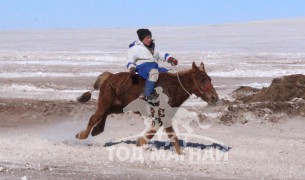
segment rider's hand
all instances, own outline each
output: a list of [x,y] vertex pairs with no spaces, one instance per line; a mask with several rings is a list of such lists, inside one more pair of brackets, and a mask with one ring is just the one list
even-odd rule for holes
[[133,84],[137,84],[139,79],[137,75],[136,74],[136,68],[135,67],[131,67],[129,70],[130,75],[132,79]]
[[169,56],[168,61],[172,66],[174,66],[178,65],[178,60],[172,57],[170,57]]
[[135,75],[136,73],[136,68],[135,67],[131,67],[129,70],[129,71],[131,75]]

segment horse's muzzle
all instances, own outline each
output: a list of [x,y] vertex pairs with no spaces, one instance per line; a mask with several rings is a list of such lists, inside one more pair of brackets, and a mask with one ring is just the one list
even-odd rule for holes
[[210,97],[208,103],[208,105],[216,105],[216,103],[219,99],[218,94],[216,93]]

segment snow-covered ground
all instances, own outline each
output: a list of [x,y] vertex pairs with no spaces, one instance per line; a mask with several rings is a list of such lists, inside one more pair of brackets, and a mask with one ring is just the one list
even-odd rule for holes
[[[127,46],[136,39],[136,29],[99,29],[97,30],[40,30],[0,31],[0,108],[0,178],[38,178],[42,176],[49,178],[126,178],[154,179],[161,178],[194,178],[301,178],[305,176],[304,172],[305,164],[302,155],[305,146],[304,123],[296,118],[291,122],[284,122],[280,124],[259,123],[252,117],[253,122],[242,125],[224,126],[208,120],[203,122],[211,127],[203,130],[197,125],[191,124],[192,136],[189,140],[192,144],[186,147],[185,159],[172,162],[173,154],[169,160],[151,160],[152,153],[173,153],[169,150],[157,149],[153,147],[135,148],[134,138],[115,144],[120,138],[137,136],[146,127],[139,116],[130,114],[112,116],[107,119],[105,133],[84,141],[75,140],[74,135],[85,127],[95,107],[95,103],[88,105],[73,103],[78,96],[91,88],[98,75],[105,71],[116,72],[125,71]],[[288,20],[192,27],[150,27],[160,51],[169,52],[179,60],[179,66],[173,68],[164,62],[160,65],[177,71],[190,68],[193,61],[197,63],[204,62],[213,84],[221,99],[230,99],[230,93],[240,86],[249,86],[260,88],[269,86],[273,78],[293,74],[305,74],[305,19]],[[189,155],[195,145],[209,146],[217,141],[231,147],[219,163],[208,161],[198,163]],[[182,107],[217,121],[219,114],[218,107],[207,107],[205,103],[195,97],[191,97]],[[116,156],[111,161],[109,147],[124,150],[142,152],[144,160],[122,161]],[[168,141],[165,137],[151,146]],[[93,93],[93,101],[97,99],[98,93]]]
[[[215,82],[214,85],[219,87],[245,85],[257,83],[257,87],[267,86],[272,78],[291,74],[304,73],[305,65],[304,40],[305,34],[303,30],[305,26],[304,19],[262,22],[194,27],[152,27],[153,36],[156,40],[158,49],[169,52],[179,59],[180,66],[176,70],[190,67],[191,62],[205,62],[208,73],[215,79],[221,79],[225,78],[236,79],[259,78],[258,82],[246,80],[231,84],[226,84]],[[27,86],[27,79],[35,78],[42,79],[50,79],[70,78],[73,82],[74,78],[84,78],[93,79],[102,72],[106,70],[113,72],[125,71],[126,61],[126,51],[129,43],[137,39],[135,29],[103,29],[99,30],[39,30],[5,31],[0,32],[1,41],[0,46],[1,83],[4,87],[1,92],[9,90],[37,92],[37,88],[43,91],[40,86]],[[24,78],[23,83],[5,83]],[[76,87],[64,88],[73,91]],[[1,93],[2,97],[6,97],[6,93]],[[166,63],[161,65],[169,67]]]

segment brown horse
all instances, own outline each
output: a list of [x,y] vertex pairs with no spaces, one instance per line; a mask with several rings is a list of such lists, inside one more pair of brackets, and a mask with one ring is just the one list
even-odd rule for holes
[[[124,72],[113,74],[109,72],[105,72],[100,75],[94,85],[94,89],[99,89],[98,107],[95,113],[91,117],[86,129],[80,132],[75,136],[79,139],[86,139],[89,135],[91,131],[91,136],[96,136],[104,131],[106,119],[109,114],[116,113],[123,113],[123,108],[136,99],[142,94],[144,90],[145,80],[138,77],[137,82],[136,83],[128,72]],[[155,85],[162,87],[164,93],[169,97],[168,104],[172,107],[178,107],[192,94],[194,94],[210,104],[214,103],[218,100],[218,96],[211,82],[211,79],[205,71],[204,65],[202,62],[198,68],[194,62],[191,69],[185,71],[181,71],[177,73],[161,73],[158,81]],[[177,153],[180,154],[180,148],[178,142],[178,140],[172,127],[170,127],[165,129],[175,148]],[[142,145],[148,142],[154,135],[157,131],[151,129],[142,137],[137,140],[137,146]],[[86,92],[78,100],[81,102],[85,102],[91,99],[91,92]]]

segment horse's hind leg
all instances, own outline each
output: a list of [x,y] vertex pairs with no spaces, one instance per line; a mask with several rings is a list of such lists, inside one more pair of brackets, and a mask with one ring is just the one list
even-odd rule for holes
[[151,127],[145,132],[143,136],[137,139],[136,146],[141,146],[148,143],[154,136],[160,127],[161,126],[157,127],[159,126],[155,127]]
[[[92,115],[87,126],[86,130],[84,130],[78,133],[76,136],[79,139],[86,139],[89,135],[92,129],[98,122],[102,120],[105,121],[106,118],[109,113],[109,105],[113,104],[113,100],[114,96],[113,92],[108,82],[101,82],[100,87],[99,97],[98,102],[98,107],[94,115]],[[103,78],[101,79],[99,79],[96,81],[99,82],[103,80]],[[105,76],[100,76],[100,77],[104,77]]]
[[144,134],[145,135],[137,139],[136,144],[136,146],[141,146],[148,143],[153,137],[157,131],[153,130],[149,130],[151,131],[148,131]]
[[172,144],[175,148],[177,154],[182,154],[180,150],[180,147],[178,139],[174,130],[172,127],[167,127],[169,128],[165,128],[165,130]]
[[98,121],[102,119],[102,118],[105,113],[104,111],[97,110],[91,117],[87,126],[86,130],[84,130],[80,132],[76,135],[76,138],[81,139],[86,139],[89,135],[91,130]]
[[91,133],[92,136],[95,136],[103,132],[104,130],[105,124],[108,114],[104,114],[102,118],[93,128],[93,129]]

